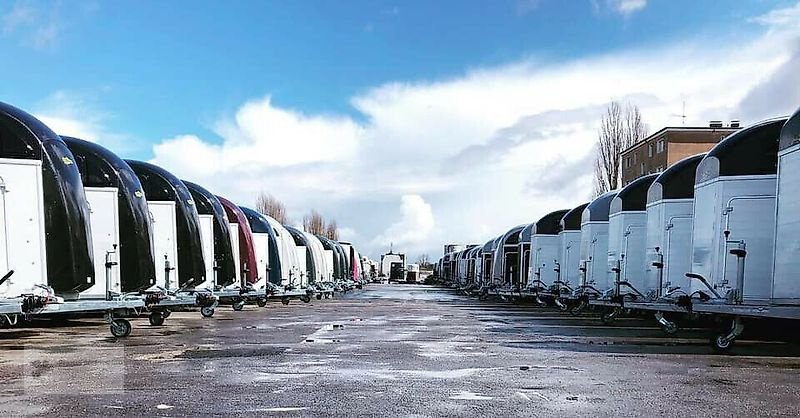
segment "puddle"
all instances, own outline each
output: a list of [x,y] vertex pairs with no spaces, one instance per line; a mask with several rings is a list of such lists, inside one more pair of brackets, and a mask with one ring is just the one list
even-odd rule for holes
[[493,397],[481,395],[479,394],[467,391],[462,391],[457,394],[449,397],[449,399],[456,400],[492,400]]
[[269,408],[257,409],[252,412],[291,412],[302,411],[308,409],[305,407],[275,407],[273,408]]

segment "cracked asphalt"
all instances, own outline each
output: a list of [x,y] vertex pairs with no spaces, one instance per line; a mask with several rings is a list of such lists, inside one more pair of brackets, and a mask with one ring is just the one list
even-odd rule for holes
[[241,416],[663,416],[800,416],[800,346],[795,342],[777,342],[759,325],[737,343],[734,355],[714,355],[707,345],[708,330],[691,327],[667,337],[647,318],[623,318],[613,326],[602,325],[591,313],[576,318],[544,308],[497,302],[481,302],[445,289],[405,285],[371,285],[336,299],[289,304],[271,303],[265,308],[248,306],[241,313],[221,306],[213,318],[202,318],[198,312],[174,312],[161,327],[150,327],[145,319],[135,319],[133,334],[126,339],[114,339],[99,319],[72,320],[58,327],[36,322],[33,327],[0,330],[0,410],[3,416],[35,415],[62,416],[187,416],[210,415]]

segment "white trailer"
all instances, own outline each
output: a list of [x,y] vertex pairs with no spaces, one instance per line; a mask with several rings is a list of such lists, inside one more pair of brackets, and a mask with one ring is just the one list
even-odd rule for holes
[[694,213],[692,244],[692,272],[686,275],[691,278],[692,312],[734,317],[730,330],[713,337],[711,342],[714,350],[727,351],[743,329],[738,315],[747,310],[746,306],[762,307],[768,305],[772,296],[773,268],[775,253],[776,204],[778,145],[781,128],[787,119],[781,118],[757,123],[732,134],[714,147],[704,158],[698,167],[695,186]]
[[588,204],[587,202],[572,209],[565,214],[560,221],[559,238],[559,253],[557,266],[560,283],[569,289],[577,290],[581,280],[580,267],[581,222],[582,213]]
[[586,206],[582,213],[581,224],[580,258],[579,269],[581,276],[580,285],[577,291],[581,297],[596,298],[612,289],[612,284],[609,278],[607,266],[609,225],[608,225],[610,205],[618,191],[610,191],[598,197]]
[[697,166],[706,154],[698,154],[677,162],[658,175],[648,190],[647,217],[647,235],[645,248],[646,254],[644,281],[639,290],[644,294],[644,298],[626,303],[627,308],[655,312],[656,319],[666,334],[674,334],[677,330],[677,324],[665,316],[665,313],[688,313],[687,307],[679,303],[682,297],[688,297],[689,281],[685,274],[691,268],[691,248],[695,177]]
[[549,295],[557,301],[563,290],[566,291],[570,288],[564,286],[560,279],[560,268],[558,262],[561,249],[561,241],[559,235],[561,219],[569,210],[559,210],[547,214],[531,225],[529,232],[530,251],[529,256],[529,272],[531,284],[528,288],[532,291],[534,296],[539,297],[545,295]]
[[[647,214],[646,210],[647,192],[658,174],[650,174],[636,179],[623,188],[612,201],[609,218],[609,239],[607,256],[609,276],[609,280],[614,286],[614,291],[610,298],[644,299],[644,295],[641,291],[645,285],[645,267],[646,253],[645,249],[647,233]],[[620,299],[614,302],[621,304],[624,300]]]

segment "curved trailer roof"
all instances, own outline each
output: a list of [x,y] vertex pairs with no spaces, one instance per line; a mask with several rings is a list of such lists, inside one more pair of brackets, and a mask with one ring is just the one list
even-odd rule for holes
[[792,146],[800,142],[800,109],[798,109],[786,122],[782,128],[780,136],[779,149],[783,150]]
[[607,222],[609,219],[610,204],[618,192],[618,190],[607,192],[599,196],[589,203],[583,211],[581,218],[581,223],[586,222]]
[[505,246],[510,245],[517,246],[519,242],[520,231],[526,226],[524,225],[519,225],[510,229],[496,240],[495,244],[492,267],[492,278],[502,278],[503,274],[504,274],[502,264],[503,266],[505,255]]
[[576,207],[572,209],[565,213],[559,222],[559,233],[565,231],[580,231],[581,227],[581,220],[584,209],[588,206],[590,202],[587,202]]
[[324,249],[332,251],[333,255],[333,260],[334,264],[333,268],[334,274],[334,279],[339,280],[343,279],[344,275],[344,271],[343,260],[341,260],[341,253],[337,251],[336,247],[335,242],[321,235],[316,235],[322,244]]
[[40,121],[29,114],[10,105],[0,102],[0,158],[38,160],[42,162],[42,175],[44,207],[45,240],[47,264],[47,284],[57,292],[78,292],[91,288],[95,282],[89,211],[79,171],[74,163],[75,158],[62,139]]
[[618,192],[612,201],[610,209],[610,213],[638,211],[645,211],[646,207],[648,190],[654,181],[658,176],[658,174],[650,174],[638,178],[628,184]]
[[251,228],[252,233],[266,233],[269,237],[269,243],[268,254],[269,258],[268,267],[268,282],[279,286],[282,282],[281,269],[282,265],[282,261],[279,255],[278,245],[280,245],[277,237],[271,225],[265,217],[260,213],[252,209],[240,205],[240,208],[247,218]]
[[153,229],[146,198],[143,187],[134,171],[125,161],[109,150],[97,144],[79,139],[65,136],[62,138],[76,158],[76,164],[80,172],[84,187],[95,187],[118,188],[119,224],[119,241],[120,277],[122,292],[133,292],[148,288],[155,284],[156,271],[153,244]]
[[237,277],[229,226],[228,219],[224,208],[216,196],[203,187],[191,182],[184,181],[192,196],[199,214],[212,215],[213,219],[214,243],[213,242],[214,252],[214,266],[217,270],[216,286],[227,286],[237,282]]
[[306,266],[303,266],[306,270],[309,276],[309,283],[313,283],[318,275],[318,270],[322,266],[318,266],[319,262],[317,259],[311,244],[308,239],[303,233],[303,232],[293,227],[284,225],[293,238],[296,245],[305,247],[306,251]]
[[199,218],[192,195],[184,183],[165,169],[149,163],[133,160],[125,160],[136,173],[142,185],[148,201],[170,201],[175,202],[177,226],[178,276],[179,287],[183,287],[190,282],[199,284],[205,281],[205,267],[199,223]]
[[567,209],[562,209],[547,214],[534,223],[525,228],[528,230],[528,242],[533,235],[557,235],[560,231],[562,218],[571,210]]
[[238,224],[240,269],[240,277],[244,278],[245,283],[250,284],[255,284],[258,280],[257,261],[251,227],[246,215],[238,206],[223,197],[217,196],[217,197],[224,209],[229,220]]
[[340,264],[342,268],[342,279],[350,279],[350,267],[348,257],[345,252],[341,244],[336,241],[332,240],[331,241],[334,251],[336,251],[340,260]]
[[696,170],[699,164],[706,154],[704,153],[688,157],[681,160],[668,167],[665,171],[661,172],[650,187],[648,191],[648,204],[662,200],[687,199],[694,197],[694,189]]
[[737,131],[728,136],[710,150],[698,166],[695,185],[718,177],[748,175],[768,175],[777,173],[777,158],[778,146],[781,130],[788,118],[782,117],[759,122]]

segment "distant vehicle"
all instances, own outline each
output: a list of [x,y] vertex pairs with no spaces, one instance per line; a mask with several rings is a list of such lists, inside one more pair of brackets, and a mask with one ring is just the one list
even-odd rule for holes
[[394,282],[400,282],[404,281],[404,267],[402,262],[392,262],[390,266],[389,283]]
[[408,264],[406,267],[406,283],[414,284],[418,282],[420,278],[420,266],[417,264]]
[[[391,249],[388,253],[381,255],[381,260],[379,266],[379,276],[387,277],[389,281],[404,281],[405,278],[403,273],[405,269],[405,254],[392,253]],[[400,278],[394,278],[393,273],[393,266],[397,262],[400,266]]]

